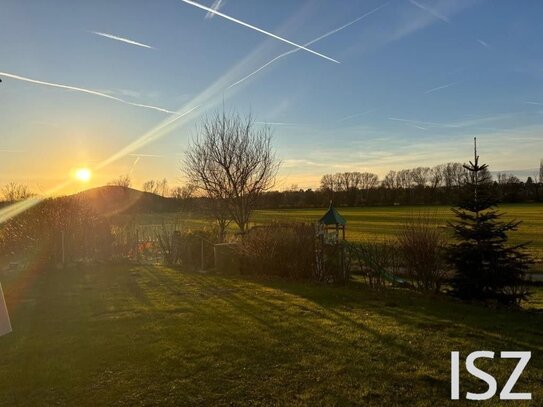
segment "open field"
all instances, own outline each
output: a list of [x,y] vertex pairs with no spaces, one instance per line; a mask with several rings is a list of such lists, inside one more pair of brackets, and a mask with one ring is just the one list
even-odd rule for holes
[[[450,351],[470,352],[476,350],[530,350],[535,354],[514,391],[531,391],[536,405],[543,401],[543,358],[543,316],[541,312],[498,311],[461,303],[445,298],[425,298],[414,292],[394,289],[373,291],[356,281],[342,287],[274,280],[258,280],[190,273],[163,267],[118,265],[47,271],[37,266],[2,278],[15,332],[0,339],[0,405],[285,405],[402,405],[417,406],[448,405],[449,391]],[[493,373],[502,386],[516,362],[479,363]],[[463,390],[484,391],[481,382],[462,377]],[[466,405],[460,401],[450,405]]]
[[[454,219],[449,206],[397,206],[390,207],[339,208],[340,212],[347,221],[347,239],[354,241],[359,241],[381,239],[394,236],[406,220],[420,214],[434,216],[438,223],[446,226],[447,221]],[[504,204],[499,207],[500,211],[507,213],[504,218],[505,220],[515,219],[523,221],[518,231],[510,233],[512,242],[521,242],[528,241],[532,242],[533,250],[543,255],[543,204],[526,204],[508,205]],[[316,221],[323,213],[325,209],[303,209],[301,210],[256,211],[253,220],[258,223],[274,220],[280,221],[297,220],[307,220]]]
[[[454,219],[449,206],[389,206],[385,207],[338,208],[347,221],[347,239],[353,241],[379,240],[394,236],[405,221],[414,216],[428,214],[435,217],[439,224],[446,226],[447,221]],[[523,221],[518,231],[510,233],[511,243],[530,242],[529,251],[538,259],[543,260],[543,204],[504,204],[499,206],[499,210],[506,213],[505,220],[515,219]],[[252,220],[255,224],[260,224],[275,221],[281,222],[296,221],[314,222],[325,212],[325,208],[315,209],[260,210],[253,213]],[[205,225],[205,221],[177,214],[156,215],[138,215],[138,222],[145,224],[160,224],[164,218],[167,222],[179,221],[196,227]],[[540,264],[537,268],[543,268]]]

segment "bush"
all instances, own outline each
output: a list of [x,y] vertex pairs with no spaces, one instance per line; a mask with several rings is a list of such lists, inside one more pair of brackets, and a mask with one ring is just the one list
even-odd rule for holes
[[214,253],[213,248],[214,244],[218,243],[217,232],[212,229],[189,230],[185,231],[177,230],[169,230],[167,227],[163,226],[162,230],[157,236],[163,258],[165,264],[171,265],[180,264],[186,266],[207,269],[214,267]]
[[406,222],[400,232],[397,239],[398,243],[399,253],[407,275],[416,288],[424,292],[433,292],[437,293],[440,291],[446,272],[445,268],[446,264],[445,256],[446,244],[446,239],[443,231],[436,223],[435,219],[430,216],[420,215],[418,217],[414,217]]
[[11,219],[0,226],[0,251],[13,254],[28,251],[38,253],[40,260],[49,263],[57,263],[63,260],[67,262],[85,260],[106,260],[111,256],[112,242],[111,226],[106,219],[99,216],[87,205],[85,205],[78,197],[61,197],[63,198],[48,199],[40,202],[26,211]]
[[392,240],[386,240],[382,241],[369,241],[359,244],[351,243],[347,246],[351,265],[358,265],[361,274],[372,288],[379,288],[385,286],[387,281],[394,281],[394,277],[399,270],[398,247],[396,242]]
[[300,223],[294,224],[273,224],[254,228],[244,235],[238,247],[242,273],[248,274],[269,275],[300,279],[306,279],[315,277],[315,230],[313,225]]

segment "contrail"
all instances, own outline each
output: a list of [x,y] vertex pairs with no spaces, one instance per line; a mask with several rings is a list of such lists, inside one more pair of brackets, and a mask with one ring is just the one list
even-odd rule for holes
[[21,76],[3,72],[0,72],[0,75],[14,79],[36,84],[70,90],[76,91],[89,94],[96,96],[102,97],[120,102],[126,104],[138,107],[159,111],[164,113],[173,114],[179,114],[178,112],[172,111],[155,106],[135,103],[100,92],[88,89],[67,85],[37,80]]
[[180,0],[188,4],[199,8],[211,13],[219,16],[236,23],[259,32],[286,43],[294,46],[300,49],[304,50],[320,57],[339,64],[340,62],[327,56],[312,50],[302,45],[298,44],[279,36],[242,21],[222,13],[209,7],[205,6],[193,1],[189,0]]
[[150,154],[143,154],[135,153],[126,154],[129,156],[134,156],[139,158],[144,157],[160,158],[164,157],[164,155]]
[[371,112],[376,110],[375,107],[374,109],[370,109],[362,112],[360,113],[354,114],[347,116],[344,117],[338,120],[339,122],[343,122],[350,119],[367,114]]
[[287,126],[298,126],[298,124],[297,123],[289,122],[274,122],[258,121],[253,122],[256,124],[263,125],[268,125]]
[[134,161],[130,169],[128,174],[131,175],[132,175],[133,172],[136,166],[140,160],[142,158],[139,156],[137,156]]
[[[355,19],[346,24],[316,38],[304,44],[304,47],[312,44],[338,32],[363,19],[389,4],[389,2],[386,3]],[[241,83],[281,58],[282,58],[293,53],[298,52],[301,48],[295,48],[297,49],[290,50],[274,58],[251,73],[242,78],[228,87],[227,90]]]
[[153,47],[145,44],[121,37],[106,33],[101,32],[91,31],[91,33],[107,38],[133,45],[150,49],[154,49]]
[[[222,5],[222,0],[215,0],[211,7],[214,11],[219,11]],[[208,12],[205,16],[204,18],[206,19],[210,19],[214,17],[214,13]]]
[[421,4],[414,0],[409,0],[413,5],[427,12],[438,19],[444,22],[449,23],[450,23],[450,20],[446,17],[432,9]]
[[424,94],[427,94],[432,93],[436,91],[450,87],[456,84],[457,84],[457,82],[454,82],[444,85],[433,88],[424,92]]
[[484,41],[480,39],[477,39],[477,42],[481,45],[488,49],[491,49],[490,45]]
[[161,137],[169,131],[171,131],[170,125],[185,116],[188,115],[200,107],[199,105],[193,107],[182,113],[176,113],[172,119],[166,120],[156,127],[145,134],[143,136],[124,147],[116,153],[112,155],[95,166],[94,169],[98,170],[123,157],[133,152],[152,141],[153,141]]

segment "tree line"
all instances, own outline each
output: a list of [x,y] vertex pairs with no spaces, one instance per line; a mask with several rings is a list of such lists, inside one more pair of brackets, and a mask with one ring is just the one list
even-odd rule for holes
[[[452,204],[458,200],[461,187],[469,180],[469,173],[461,163],[452,162],[430,167],[419,167],[388,172],[381,181],[377,174],[366,172],[346,172],[322,175],[319,189],[300,189],[295,185],[284,191],[273,191],[264,193],[259,202],[259,207],[265,209],[286,208],[321,207],[327,205],[331,199],[339,206],[392,205],[413,205]],[[493,191],[500,201],[506,203],[529,202],[543,202],[543,163],[542,163],[539,177],[529,177],[524,182],[513,174],[499,173],[494,176],[488,173]]]

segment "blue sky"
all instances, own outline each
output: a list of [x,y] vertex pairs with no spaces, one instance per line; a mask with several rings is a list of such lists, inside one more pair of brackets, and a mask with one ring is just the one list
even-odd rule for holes
[[[10,181],[23,182],[42,192],[65,182],[73,168],[85,166],[95,167],[94,186],[130,172],[137,188],[147,179],[166,177],[171,184],[181,184],[180,161],[200,117],[223,104],[242,113],[251,112],[257,121],[272,123],[276,150],[283,163],[277,187],[316,187],[323,173],[342,171],[373,171],[384,177],[386,171],[470,159],[473,136],[479,137],[481,158],[495,171],[509,171],[524,177],[534,174],[543,154],[543,3],[539,1],[406,0],[376,1],[272,1],[222,0],[219,11],[301,45],[352,22],[348,26],[307,47],[339,61],[340,65],[303,50],[289,53],[234,87],[229,87],[279,55],[297,48],[219,16],[209,17],[204,10],[179,0],[143,1],[4,1],[0,15],[0,156],[0,184]],[[103,96],[21,80],[16,77],[99,92]],[[158,107],[173,112],[188,113],[184,117],[134,104]],[[140,46],[95,33],[125,38],[152,48]],[[200,0],[201,5],[212,6],[213,1]],[[83,186],[68,185],[66,192]]]

